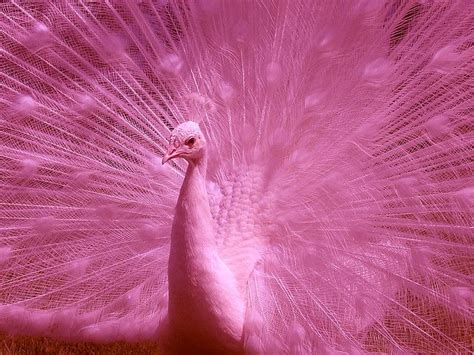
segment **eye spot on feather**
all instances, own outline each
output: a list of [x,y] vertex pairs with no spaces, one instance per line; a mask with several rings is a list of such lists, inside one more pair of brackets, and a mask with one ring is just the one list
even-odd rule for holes
[[0,265],[7,262],[10,257],[12,253],[12,248],[8,246],[3,246],[5,247],[0,247]]

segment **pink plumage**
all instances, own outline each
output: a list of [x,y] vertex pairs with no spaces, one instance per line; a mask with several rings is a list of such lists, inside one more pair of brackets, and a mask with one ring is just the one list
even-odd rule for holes
[[472,173],[473,41],[474,6],[468,1],[204,1],[166,1],[128,2],[9,2],[1,4],[0,121],[0,329],[14,334],[45,335],[74,340],[109,341],[155,339],[170,353],[195,351],[298,354],[381,352],[443,353],[472,351],[474,249],[472,227],[474,179]]

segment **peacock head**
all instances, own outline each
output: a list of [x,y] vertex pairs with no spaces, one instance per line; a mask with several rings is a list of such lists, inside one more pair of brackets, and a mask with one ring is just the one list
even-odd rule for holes
[[172,159],[180,157],[185,159],[189,162],[195,161],[203,156],[203,153],[206,142],[204,136],[199,127],[198,123],[190,121],[187,121],[177,126],[173,131],[170,137],[167,151],[162,160],[162,164],[163,164]]

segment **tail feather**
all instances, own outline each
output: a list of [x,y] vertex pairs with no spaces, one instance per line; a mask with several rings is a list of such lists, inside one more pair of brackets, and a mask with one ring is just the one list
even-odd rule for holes
[[286,1],[244,2],[157,2],[1,4],[0,112],[0,267],[0,329],[101,341],[154,337],[166,317],[168,244],[174,206],[184,173],[185,163],[177,161],[165,169],[160,164],[171,128],[187,120],[199,121],[210,146],[208,189],[219,250],[247,294],[248,306],[244,343],[249,352],[321,353],[366,351],[460,352],[473,348],[466,331],[473,325],[472,292],[472,131],[471,126],[474,7],[466,2],[400,1],[388,3],[373,1],[340,2]]

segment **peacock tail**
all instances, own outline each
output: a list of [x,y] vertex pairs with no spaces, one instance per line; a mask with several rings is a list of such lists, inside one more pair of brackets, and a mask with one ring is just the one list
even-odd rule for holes
[[67,339],[100,341],[163,339],[168,305],[167,269],[174,210],[187,165],[181,160],[161,166],[172,128],[188,120],[199,122],[209,146],[207,191],[219,253],[237,279],[247,302],[242,344],[247,353],[466,353],[473,350],[472,330],[474,318],[473,171],[474,3],[467,1],[404,0],[382,1],[295,1],[152,0],[146,1],[11,1],[0,4],[0,329],[14,334],[44,335]]

